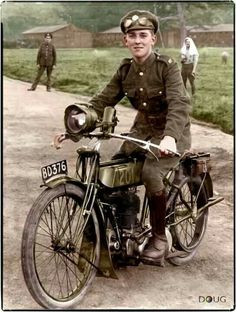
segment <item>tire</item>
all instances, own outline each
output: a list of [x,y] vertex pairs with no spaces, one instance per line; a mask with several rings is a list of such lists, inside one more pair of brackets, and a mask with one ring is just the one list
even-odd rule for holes
[[100,256],[100,235],[98,221],[94,210],[93,209],[84,231],[78,236],[76,231],[83,223],[83,218],[81,206],[85,192],[77,186],[70,184],[65,185],[60,185],[52,189],[47,189],[41,194],[33,205],[27,217],[24,228],[22,240],[22,268],[25,281],[28,288],[34,299],[43,307],[49,309],[70,309],[77,306],[85,294],[93,280],[96,274]]
[[[208,217],[208,209],[204,209],[194,223],[192,216],[176,225],[171,226],[170,229],[172,235],[173,241],[173,246],[176,252],[179,252],[179,256],[174,257],[167,260],[174,265],[181,265],[186,263],[190,261],[194,256],[204,236],[206,230]],[[205,205],[208,201],[205,189],[204,184],[199,192],[199,189],[201,181],[196,181],[191,183],[190,177],[186,177],[182,182],[180,186],[179,190],[175,197],[173,201],[172,209],[172,213],[170,217],[170,223],[176,222],[180,220],[189,214],[189,212],[184,202],[188,203],[191,208],[193,205],[197,205],[197,209],[199,209]],[[192,198],[192,202],[196,204],[191,204],[191,197]]]

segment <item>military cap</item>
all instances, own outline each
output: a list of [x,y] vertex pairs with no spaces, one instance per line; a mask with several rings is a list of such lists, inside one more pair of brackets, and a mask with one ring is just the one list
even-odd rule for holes
[[50,36],[52,40],[53,37],[51,33],[45,33],[44,36],[45,39],[47,36]]
[[126,33],[131,30],[148,29],[153,30],[155,34],[156,33],[158,29],[158,21],[156,16],[152,13],[148,11],[144,10],[133,10],[129,12],[121,19],[120,24],[121,29],[123,33]]

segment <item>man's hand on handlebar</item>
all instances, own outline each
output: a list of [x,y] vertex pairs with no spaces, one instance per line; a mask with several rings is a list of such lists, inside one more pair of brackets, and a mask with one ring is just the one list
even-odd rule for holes
[[170,136],[165,136],[161,141],[159,147],[160,147],[160,151],[163,156],[172,156],[176,153],[177,153],[176,143],[174,138]]

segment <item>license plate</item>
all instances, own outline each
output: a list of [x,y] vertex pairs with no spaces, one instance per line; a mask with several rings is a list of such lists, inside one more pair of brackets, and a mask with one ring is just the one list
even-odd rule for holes
[[51,179],[51,178],[56,176],[59,175],[67,175],[68,171],[67,166],[67,162],[66,160],[62,160],[52,164],[45,166],[41,168],[42,178],[42,179],[44,183]]

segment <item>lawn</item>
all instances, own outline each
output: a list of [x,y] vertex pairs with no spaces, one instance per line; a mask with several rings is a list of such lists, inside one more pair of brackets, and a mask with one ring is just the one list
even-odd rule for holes
[[[215,124],[226,133],[233,134],[234,100],[234,79],[233,48],[202,48],[198,50],[200,55],[197,71],[196,84],[197,91],[195,98],[192,98],[192,116],[197,119]],[[58,62],[52,78],[54,88],[61,91],[91,96],[101,90],[109,80],[118,66],[122,58],[129,57],[129,52],[123,48],[110,48],[108,49],[57,49],[57,56]],[[32,82],[36,73],[36,61],[37,49],[3,49],[3,74],[11,78],[29,82]],[[176,59],[179,65],[179,49],[160,49],[160,53],[169,55]],[[225,49],[230,55],[227,65],[221,64],[221,53]],[[122,103],[127,105],[127,101],[123,100]],[[45,83],[45,76],[41,81]],[[190,92],[189,85],[188,92]]]

